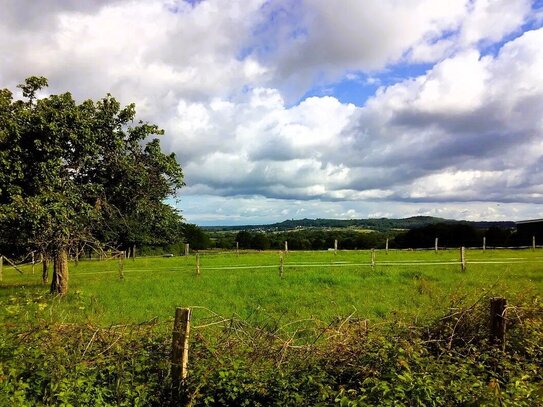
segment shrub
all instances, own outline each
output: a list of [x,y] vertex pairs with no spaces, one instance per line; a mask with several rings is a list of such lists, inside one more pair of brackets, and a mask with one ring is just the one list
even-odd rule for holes
[[[338,319],[326,325],[316,321],[309,325],[292,324],[292,330],[279,330],[277,326],[230,319],[221,327],[194,329],[191,341],[190,370],[183,397],[187,404],[207,406],[330,405],[353,406],[392,405],[505,405],[526,406],[543,405],[543,308],[537,297],[509,310],[507,345],[504,351],[489,344],[487,328],[488,302],[486,297],[469,306],[454,304],[446,315],[427,326],[408,326],[399,321],[368,329],[366,322],[352,318]],[[37,321],[29,326],[8,322],[0,330],[0,405],[110,405],[159,406],[171,401],[169,361],[171,342],[171,320],[140,325],[103,328],[88,325],[52,324]]]

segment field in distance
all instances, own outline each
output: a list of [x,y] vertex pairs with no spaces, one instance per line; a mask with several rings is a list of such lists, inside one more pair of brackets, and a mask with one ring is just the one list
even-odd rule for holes
[[[280,253],[276,251],[240,253],[203,253],[199,255],[200,275],[196,275],[196,255],[163,258],[151,257],[125,260],[123,268],[124,278],[119,278],[119,260],[81,261],[76,265],[70,262],[70,293],[62,300],[50,298],[47,286],[41,284],[41,266],[36,264],[34,275],[29,264],[23,267],[24,275],[5,265],[3,280],[0,284],[0,321],[24,322],[38,318],[59,322],[88,322],[101,325],[142,322],[155,317],[163,320],[173,317],[175,306],[195,307],[193,317],[196,322],[210,316],[210,310],[226,317],[236,316],[259,323],[272,320],[279,323],[311,318],[328,321],[355,313],[356,317],[376,321],[399,319],[410,321],[436,317],[444,313],[449,306],[459,300],[473,301],[485,293],[500,296],[530,296],[543,291],[543,252],[539,250],[466,250],[467,266],[465,273],[461,270],[459,250],[427,251],[375,251],[375,267],[371,268],[371,251],[290,252],[284,256],[284,276],[279,275]],[[26,298],[25,306],[21,304],[21,297]]]

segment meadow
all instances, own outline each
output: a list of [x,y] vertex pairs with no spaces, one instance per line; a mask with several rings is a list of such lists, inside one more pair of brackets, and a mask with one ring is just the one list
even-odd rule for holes
[[85,260],[70,263],[70,291],[66,298],[54,298],[48,295],[48,287],[41,284],[41,266],[36,264],[34,275],[29,264],[22,266],[23,275],[5,264],[0,290],[0,319],[6,321],[29,322],[37,318],[53,322],[96,324],[102,326],[129,323],[139,323],[155,318],[162,320],[172,318],[176,307],[194,307],[193,319],[197,322],[216,314],[260,323],[287,324],[296,320],[317,319],[326,322],[353,314],[358,318],[377,322],[387,320],[421,321],[437,317],[459,301],[467,303],[483,295],[522,297],[543,292],[543,253],[539,250],[466,250],[467,270],[461,271],[459,250],[421,251],[375,251],[375,267],[371,268],[371,251],[290,252],[284,256],[284,273],[282,279],[279,274],[280,251],[199,253],[200,275],[196,275],[196,256],[146,257],[124,260],[122,279],[119,260]]
[[[283,256],[283,277],[280,276],[280,252],[207,252],[198,254],[200,271],[197,275],[197,256],[149,257],[124,260],[85,260],[70,264],[70,289],[66,298],[53,297],[41,282],[41,266],[23,265],[23,274],[5,265],[0,290],[0,405],[164,406],[171,405],[218,406],[319,405],[363,406],[382,405],[503,405],[530,406],[543,404],[543,372],[539,363],[543,355],[543,308],[540,297],[543,287],[543,254],[538,250],[472,250],[468,250],[466,269],[462,272],[459,250],[423,251],[375,251],[375,266],[371,266],[371,251],[290,252]],[[187,379],[181,390],[177,389],[171,367],[173,313],[176,307],[191,307],[193,311]],[[489,341],[489,297],[500,296],[508,298],[507,343],[504,349]]]

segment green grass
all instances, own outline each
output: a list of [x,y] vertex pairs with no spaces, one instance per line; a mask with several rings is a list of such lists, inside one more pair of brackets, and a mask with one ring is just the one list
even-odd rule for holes
[[[357,317],[377,321],[387,319],[419,320],[439,316],[453,302],[460,299],[470,301],[489,291],[496,295],[519,297],[543,292],[543,252],[527,250],[467,250],[467,272],[461,272],[459,264],[445,264],[459,261],[459,250],[437,252],[429,251],[376,251],[376,267],[372,271],[369,251],[311,252],[290,252],[285,257],[284,279],[279,278],[279,252],[241,253],[206,253],[200,255],[201,275],[195,276],[195,256],[166,258],[142,258],[124,261],[124,280],[119,279],[118,260],[82,261],[77,265],[70,263],[70,285],[68,297],[61,299],[49,297],[47,286],[41,285],[41,268],[38,264],[33,275],[29,265],[23,266],[24,276],[4,264],[4,278],[0,285],[0,321],[20,323],[38,318],[60,322],[87,322],[102,325],[142,322],[155,317],[161,319],[172,318],[176,306],[203,307],[194,309],[194,320],[199,321],[211,315],[207,309],[227,317],[234,315],[260,323],[282,324],[311,317],[328,322],[339,316],[344,317],[354,312]],[[21,305],[21,297],[26,299],[25,305]],[[403,262],[388,265],[383,262]],[[443,264],[416,264],[419,262]]]

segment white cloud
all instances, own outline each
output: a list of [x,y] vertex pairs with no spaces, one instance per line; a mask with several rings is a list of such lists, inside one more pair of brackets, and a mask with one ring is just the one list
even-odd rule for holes
[[[395,190],[403,198],[413,198],[429,200],[452,199],[473,200],[482,195],[486,199],[528,201],[541,191],[543,185],[533,177],[533,168],[541,166],[543,122],[539,113],[543,107],[543,80],[538,74],[543,68],[543,28],[527,33],[504,46],[497,57],[481,57],[475,52],[461,53],[434,66],[426,75],[382,89],[362,109],[352,133],[356,140],[356,149],[366,152],[368,144],[373,154],[365,156],[365,161],[375,167],[407,168],[407,172],[398,174]],[[356,157],[350,165],[355,165]]]
[[[429,35],[410,49],[408,53],[408,60],[415,62],[435,62],[443,58],[473,47],[481,43],[486,45],[498,42],[507,36],[518,31],[528,21],[536,19],[529,0],[477,0],[463,2],[462,10],[452,24],[436,36]],[[447,36],[441,36],[444,32]]]
[[[519,33],[523,24],[543,21],[528,0],[383,0],[331,2],[327,0],[267,2],[263,0],[201,1],[193,5],[181,0],[51,1],[46,3],[6,0],[0,25],[0,86],[12,88],[29,75],[47,75],[53,92],[71,90],[79,99],[100,97],[109,91],[125,103],[136,102],[140,116],[166,128],[163,146],[179,155],[189,186],[184,193],[205,196],[208,202],[234,202],[236,216],[314,216],[347,217],[371,214],[417,214],[416,204],[424,201],[428,214],[460,216],[463,204],[449,202],[474,202],[467,216],[514,216],[510,205],[507,210],[479,201],[543,203],[543,28],[527,32],[501,46],[500,41]],[[396,83],[383,86],[361,107],[341,102],[333,83],[340,78],[367,84],[385,84],[379,74],[420,61],[433,64],[423,76],[399,78]],[[329,96],[298,99],[316,84],[329,89]],[[483,53],[489,44],[500,50],[496,56]],[[226,209],[216,215],[220,220],[229,215]]]
[[[189,183],[205,185],[223,195],[260,195],[278,198],[318,199],[335,201],[374,200],[394,199],[433,202],[488,200],[502,202],[541,202],[542,179],[534,169],[542,167],[543,143],[543,123],[539,113],[543,107],[543,80],[538,74],[543,68],[543,29],[529,32],[504,46],[496,57],[482,57],[474,50],[464,52],[438,63],[425,75],[382,88],[360,109],[331,97],[310,98],[288,109],[277,91],[269,89],[255,89],[237,103],[215,100],[207,105],[193,104],[172,122],[179,140],[201,140],[200,148],[172,145],[184,156]],[[193,127],[182,127],[183,121],[191,118]]]
[[[239,47],[250,35],[251,26],[261,5],[262,0],[229,2],[227,10],[219,0],[201,2],[193,7],[184,1],[168,2],[152,0],[107,2],[91,7],[78,7],[69,2],[56,8],[56,13],[49,16],[51,23],[45,26],[18,26],[24,22],[23,8],[10,2],[13,9],[20,11],[0,27],[0,52],[8,58],[1,71],[2,83],[12,86],[31,74],[41,74],[49,78],[54,90],[70,89],[79,97],[100,97],[109,91],[124,100],[141,102],[150,116],[156,117],[180,98],[195,100],[236,93],[240,87],[252,84],[266,74],[266,68],[253,58],[240,59],[236,57]],[[34,5],[28,5],[28,13],[35,9]]]
[[480,58],[479,52],[472,50],[446,60],[434,67],[429,74],[419,79],[420,87],[415,99],[412,103],[414,108],[431,112],[442,112],[446,111],[452,114],[470,111],[480,107],[487,101],[483,100],[489,74],[486,65],[490,62],[490,58]]
[[177,151],[185,164],[185,173],[190,185],[209,185],[222,193],[243,194],[254,192],[284,197],[325,196],[332,193],[340,186],[349,182],[349,169],[338,161],[327,161],[324,157],[333,150],[339,155],[346,141],[340,136],[356,109],[354,105],[343,105],[333,97],[309,98],[298,105],[290,108],[286,107],[277,90],[258,88],[247,94],[244,100],[234,103],[215,98],[207,104],[180,102],[178,106],[178,114],[167,123],[171,133],[177,137],[168,139],[170,148]]
[[468,13],[461,26],[460,33],[460,40],[463,46],[471,46],[480,41],[497,42],[507,35],[519,29],[531,13],[531,4],[529,0],[479,0],[472,3],[468,3],[467,9]]
[[[535,18],[529,0],[412,0],[400,2],[392,0],[371,0],[362,2],[357,0],[343,0],[340,5],[326,0],[305,1],[302,8],[288,7],[292,3],[286,0],[275,3],[269,12],[283,23],[279,26],[267,24],[262,31],[264,39],[260,38],[266,45],[261,55],[262,60],[271,61],[275,87],[279,87],[288,97],[296,99],[314,80],[326,82],[345,75],[347,70],[375,72],[400,61],[421,62],[435,62],[481,43],[488,44],[498,42],[510,34],[518,31],[524,23]],[[269,47],[277,51],[270,54]]]
[[287,200],[268,198],[258,196],[236,197],[222,197],[214,195],[192,195],[184,197],[182,204],[187,221],[206,225],[227,224],[261,224],[282,221],[286,219],[315,218],[328,218],[341,219],[352,218],[381,217],[396,218],[410,216],[433,216],[452,219],[464,219],[473,221],[488,220],[519,220],[532,218],[543,218],[543,207],[530,204],[474,202],[425,203],[426,204],[391,201],[341,201],[333,202],[317,200]]

